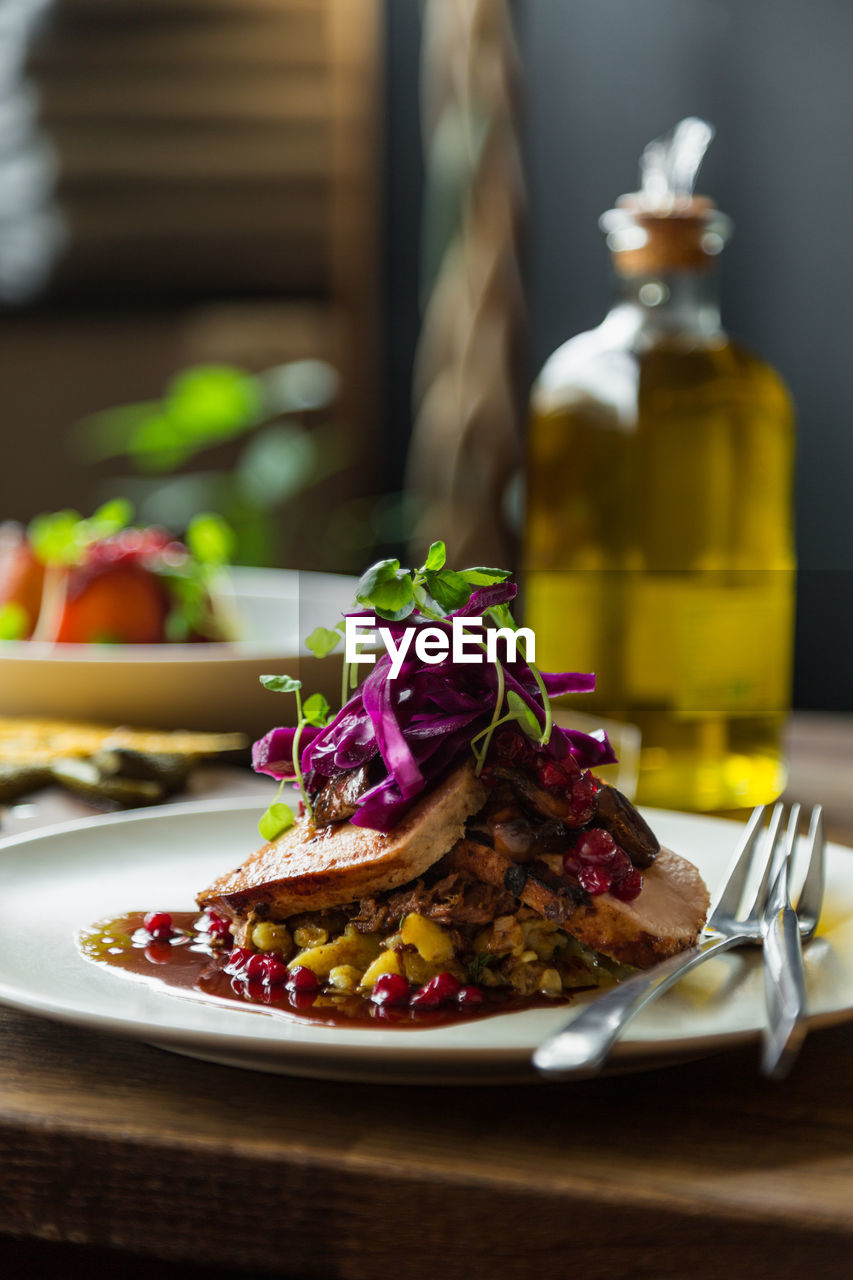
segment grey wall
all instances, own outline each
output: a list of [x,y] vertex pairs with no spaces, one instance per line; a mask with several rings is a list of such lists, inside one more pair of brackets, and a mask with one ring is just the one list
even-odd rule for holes
[[[515,0],[525,71],[525,139],[529,195],[528,260],[531,376],[548,352],[568,336],[599,322],[610,300],[610,273],[596,218],[620,194],[635,187],[637,160],[644,144],[687,114],[704,115],[718,127],[700,184],[735,221],[737,232],[723,259],[723,299],[726,327],[784,373],[798,405],[800,443],[797,476],[799,579],[796,702],[804,707],[853,708],[853,428],[851,409],[853,371],[853,128],[853,2],[844,0]],[[409,0],[389,0],[389,211],[408,220],[391,226],[388,289],[391,326],[392,459],[401,459],[405,436],[417,239],[409,220],[418,201],[420,177],[416,111],[418,7]]]

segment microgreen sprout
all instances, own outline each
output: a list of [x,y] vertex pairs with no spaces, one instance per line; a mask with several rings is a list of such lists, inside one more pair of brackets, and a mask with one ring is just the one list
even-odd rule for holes
[[[375,563],[360,578],[356,592],[357,601],[386,621],[402,621],[416,609],[424,616],[440,621],[467,604],[475,590],[504,582],[510,577],[509,571],[495,568],[477,567],[456,571],[446,568],[446,547],[442,541],[432,542],[422,567],[414,571],[401,568],[399,560],[387,559]],[[477,775],[483,769],[493,733],[503,723],[516,720],[528,735],[544,747],[550,741],[553,720],[550,699],[540,672],[532,663],[530,669],[541,695],[544,709],[544,724],[540,724],[534,713],[518,695],[511,692],[505,699],[505,678],[502,664],[496,660],[496,700],[490,725],[472,740]],[[487,608],[485,615],[496,627],[517,630],[517,624],[507,603]],[[348,687],[345,672],[344,691]]]
[[[324,727],[330,719],[330,705],[321,693],[310,694],[303,703],[301,681],[287,675],[263,675],[259,678],[262,685],[273,692],[294,693],[297,707],[297,723],[292,746],[292,757],[293,775],[301,794],[309,820],[313,822],[313,810],[306,787],[300,759],[300,743],[305,726]],[[292,824],[293,816],[288,806],[277,802],[284,784],[283,780],[274,802],[268,809],[259,823],[259,831],[266,840],[276,838],[265,833],[274,828],[284,819],[285,825],[276,827],[279,835]],[[289,820],[284,810],[290,814]]]
[[439,620],[467,604],[474,589],[506,581],[510,574],[505,570],[477,567],[457,572],[446,567],[446,548],[442,541],[432,543],[422,566],[414,571],[402,568],[398,559],[379,560],[362,575],[356,589],[356,600],[386,621],[402,621],[417,608],[425,616]]

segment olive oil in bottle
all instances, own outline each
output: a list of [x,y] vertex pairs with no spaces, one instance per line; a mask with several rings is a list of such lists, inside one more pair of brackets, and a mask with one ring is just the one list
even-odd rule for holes
[[596,671],[597,693],[576,703],[578,709],[635,725],[642,735],[637,799],[646,804],[704,810],[748,806],[777,796],[786,779],[779,738],[789,704],[794,578],[791,497],[794,422],[788,393],[774,370],[738,345],[721,329],[714,268],[730,226],[709,200],[692,195],[692,182],[712,131],[693,119],[646,150],[642,191],[623,198],[603,220],[621,294],[601,326],[564,344],[548,359],[533,389],[528,441],[525,549],[525,620],[536,632],[538,662],[547,669]]

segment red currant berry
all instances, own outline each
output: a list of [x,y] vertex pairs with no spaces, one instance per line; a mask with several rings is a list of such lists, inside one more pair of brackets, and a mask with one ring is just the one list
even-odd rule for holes
[[643,876],[639,870],[632,867],[628,874],[617,883],[613,885],[611,891],[619,900],[629,902],[634,900],[640,893],[643,887]]
[[370,996],[371,1001],[376,1005],[385,1006],[401,1006],[409,1003],[410,991],[409,984],[405,977],[399,974],[388,973],[380,976],[375,983]]
[[319,987],[319,982],[317,976],[308,966],[298,965],[288,971],[286,983],[290,990],[300,992],[315,992]]
[[586,774],[572,782],[570,788],[570,801],[571,825],[579,827],[585,825],[595,814],[597,788],[590,775]]
[[253,953],[249,957],[245,964],[245,974],[250,980],[259,978],[262,979],[266,974],[266,957],[259,953]]
[[266,981],[272,986],[280,985],[286,982],[288,975],[288,971],[286,966],[276,955],[266,955],[264,958],[265,974]]
[[582,863],[593,865],[606,866],[612,865],[618,852],[616,843],[610,833],[602,829],[594,828],[581,834],[574,847],[574,852],[578,860]]
[[163,911],[152,911],[145,915],[143,923],[148,933],[155,937],[162,938],[167,938],[171,935],[173,922],[171,914]]
[[213,912],[208,912],[207,925],[206,930],[210,938],[225,944],[232,940],[233,935],[231,934],[230,923],[224,918]]
[[418,990],[411,998],[412,1008],[425,1009],[437,1008],[456,997],[462,985],[451,973],[443,972],[431,979]]
[[254,954],[248,948],[236,947],[230,953],[226,967],[227,971],[231,973],[243,973],[250,959],[252,959]]
[[608,868],[583,863],[579,868],[577,874],[578,881],[582,888],[593,897],[605,893],[610,889],[612,882],[612,873]]

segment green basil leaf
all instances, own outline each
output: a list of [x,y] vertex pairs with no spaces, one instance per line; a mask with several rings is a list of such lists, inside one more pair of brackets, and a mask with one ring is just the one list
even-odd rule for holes
[[29,616],[25,608],[16,601],[9,601],[0,606],[0,640],[10,641],[24,639],[29,629]]
[[445,543],[441,541],[437,541],[432,543],[427,554],[423,567],[423,571],[436,571],[442,569],[446,562],[446,550]]
[[326,698],[321,693],[314,693],[307,698],[303,705],[303,717],[304,721],[316,727],[323,727],[328,721],[330,714],[330,706]]
[[299,691],[302,687],[302,682],[287,675],[261,675],[259,678],[261,684],[266,688],[274,692],[289,693]]
[[292,809],[287,804],[279,802],[270,805],[258,823],[258,830],[263,839],[267,841],[274,841],[294,824],[295,819]]
[[363,574],[356,588],[356,601],[371,608],[386,620],[400,620],[410,614],[414,606],[412,576],[409,570],[401,569],[398,559],[387,559],[376,563]]
[[507,703],[509,712],[514,720],[518,723],[523,731],[528,737],[538,740],[542,732],[542,726],[532,710],[524,700],[515,691],[511,690],[507,692]]
[[501,569],[480,567],[474,567],[459,571],[462,578],[471,585],[480,586],[493,585],[507,580],[511,575],[510,571]]
[[452,570],[444,569],[434,572],[427,572],[425,576],[429,592],[445,612],[449,612],[459,608],[467,603],[472,593],[470,586],[461,575]]
[[426,589],[423,584],[416,582],[413,587],[413,594],[414,600],[417,606],[422,612],[442,614],[444,612],[441,607],[433,598]]
[[399,609],[393,610],[377,605],[373,606],[375,615],[381,620],[392,622],[399,622],[410,616],[415,607],[415,602],[413,597],[404,606]]
[[305,642],[307,648],[318,658],[324,658],[333,652],[342,639],[340,631],[318,626],[307,638]]

